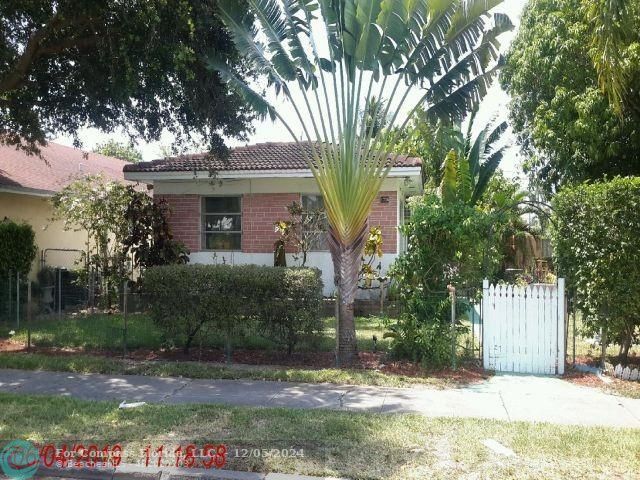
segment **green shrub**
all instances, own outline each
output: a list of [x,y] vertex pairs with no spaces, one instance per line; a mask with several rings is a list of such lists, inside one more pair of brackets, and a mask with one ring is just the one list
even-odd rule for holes
[[0,250],[0,273],[13,273],[18,272],[23,275],[27,275],[31,268],[32,263],[37,253],[37,248],[35,242],[35,234],[33,228],[27,224],[18,224],[12,221],[5,220],[0,222]]
[[577,307],[582,311],[587,333],[594,334],[604,327],[607,339],[621,345],[620,355],[625,358],[633,342],[637,341],[640,324],[640,177],[617,178],[610,181],[564,188],[553,200],[555,218],[552,234],[552,242],[559,276],[566,276],[568,288],[576,294]]
[[[490,274],[490,268],[497,264],[501,224],[499,216],[459,201],[444,202],[435,193],[427,193],[423,197],[412,199],[412,216],[402,230],[408,239],[408,249],[395,263],[391,273],[392,277],[397,283],[398,294],[403,306],[403,317],[391,329],[392,347],[396,355],[421,362],[427,366],[441,366],[451,359],[451,303],[447,289],[448,285],[460,287],[481,285],[482,277]],[[459,318],[466,313],[465,305],[459,301],[456,310]],[[455,333],[464,333],[465,327],[459,324]]]
[[277,267],[214,265],[173,265],[149,268],[145,274],[142,291],[148,297],[153,321],[163,330],[166,339],[184,347],[187,353],[197,335],[219,335],[224,337],[229,359],[232,338],[248,331],[257,330],[272,341],[285,346],[290,353],[302,335],[317,332],[322,328],[320,313],[322,297],[322,284],[319,270],[309,269],[292,269]]

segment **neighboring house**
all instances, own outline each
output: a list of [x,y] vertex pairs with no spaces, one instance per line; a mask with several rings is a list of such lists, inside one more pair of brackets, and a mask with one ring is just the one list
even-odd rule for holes
[[[174,237],[184,242],[191,252],[190,258],[193,263],[217,263],[274,265],[274,244],[279,237],[274,228],[275,221],[289,218],[286,206],[296,201],[309,206],[322,206],[322,199],[312,173],[307,167],[298,145],[294,143],[266,143],[232,149],[226,162],[203,154],[191,155],[126,165],[123,172],[127,180],[143,182],[153,186],[154,198],[164,198],[172,208],[170,223]],[[403,222],[405,197],[421,192],[421,164],[419,159],[401,156],[396,161],[374,202],[369,221],[370,226],[381,226],[384,244],[383,269],[387,269],[400,252],[404,243],[397,227]],[[307,265],[321,268],[327,296],[334,290],[332,261],[328,250],[320,248],[310,253]],[[290,254],[286,257],[288,265],[296,265]],[[212,170],[216,172],[215,178],[210,177]]]
[[31,273],[33,279],[42,265],[57,267],[73,268],[80,255],[80,251],[85,249],[87,234],[83,231],[65,231],[61,221],[51,222],[53,212],[50,200],[54,194],[73,181],[83,176],[102,173],[107,179],[124,180],[122,171],[126,163],[118,159],[94,153],[90,153],[50,142],[42,150],[42,158],[27,155],[22,151],[9,146],[0,146],[0,222],[5,218],[18,222],[25,222],[31,225],[35,231],[38,254]]

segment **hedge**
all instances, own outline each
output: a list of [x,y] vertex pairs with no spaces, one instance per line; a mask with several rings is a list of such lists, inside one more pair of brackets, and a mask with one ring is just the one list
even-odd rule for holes
[[37,253],[37,247],[35,243],[35,233],[32,227],[26,223],[20,224],[8,220],[0,221],[0,244],[2,247],[0,250],[0,273],[12,273],[19,272],[23,275],[27,275],[31,268],[32,263]]
[[152,319],[163,331],[166,338],[183,347],[187,353],[197,335],[224,335],[228,358],[231,354],[231,337],[249,331],[258,332],[292,352],[302,335],[318,332],[321,328],[322,283],[320,272],[316,269],[300,268],[266,267],[251,265],[236,266],[224,265],[169,265],[150,268],[146,271],[141,290],[148,298]]
[[559,275],[566,277],[569,289],[576,294],[576,306],[581,310],[587,333],[595,334],[603,327],[607,340],[621,344],[621,357],[626,357],[632,344],[638,340],[638,328],[640,324],[640,177],[618,178],[609,181],[566,187],[554,198],[553,205],[555,218],[552,239],[555,259]]

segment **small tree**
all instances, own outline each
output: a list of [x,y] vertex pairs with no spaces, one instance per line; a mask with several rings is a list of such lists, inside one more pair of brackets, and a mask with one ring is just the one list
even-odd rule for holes
[[290,218],[286,220],[280,220],[275,223],[275,231],[280,234],[280,239],[283,245],[289,245],[293,247],[295,251],[294,256],[294,261],[301,261],[301,267],[306,266],[308,254],[326,234],[326,212],[322,209],[305,209],[299,202],[294,202],[287,207]]
[[640,194],[640,177],[619,178],[610,181],[564,188],[554,199],[555,222],[551,232],[558,275],[567,277],[567,286],[576,293],[577,307],[581,310],[588,333],[595,333],[603,328],[606,340],[620,343],[620,355],[625,361],[632,343],[637,341],[640,324]]
[[123,241],[124,250],[133,254],[134,261],[136,266],[145,269],[154,266],[189,263],[189,253],[184,244],[173,239],[170,227],[168,223],[169,207],[164,199],[154,203],[152,198],[144,193],[133,191],[131,200],[125,214],[125,218],[129,225],[129,233]]
[[365,285],[370,285],[372,281],[376,279],[383,283],[386,279],[386,277],[382,277],[381,273],[382,265],[380,261],[376,267],[375,262],[383,257],[383,252],[382,248],[383,244],[383,240],[381,226],[370,228],[368,238],[365,244],[363,251],[361,273],[361,279],[365,280]]
[[126,212],[135,194],[135,190],[129,186],[113,181],[107,181],[100,175],[92,175],[72,182],[53,197],[54,219],[63,221],[65,230],[87,231],[86,250],[81,258],[87,270],[94,267],[101,276],[103,295],[103,306],[110,307],[113,292],[130,274],[127,267],[127,251],[123,243],[129,232],[129,224],[126,218]]

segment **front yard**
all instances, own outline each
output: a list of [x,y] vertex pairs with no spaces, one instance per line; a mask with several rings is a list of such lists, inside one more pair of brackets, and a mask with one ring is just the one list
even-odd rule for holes
[[[61,321],[56,318],[44,318],[33,322],[31,326],[31,338],[32,346],[44,348],[90,351],[107,351],[122,352],[125,322],[121,314],[106,315],[97,313],[96,315],[79,315],[64,317]],[[169,350],[176,346],[166,341],[158,328],[147,314],[128,315],[126,326],[127,349],[132,350],[143,350],[150,351]],[[373,335],[377,337],[377,351],[385,352],[388,348],[391,341],[383,338],[386,319],[381,317],[359,317],[356,321],[359,351],[374,351]],[[324,329],[318,335],[311,338],[303,338],[296,351],[332,352],[335,348],[335,317],[326,317],[323,322]],[[255,331],[247,331],[233,339],[233,345],[235,350],[276,350],[278,346]],[[201,350],[223,349],[225,339],[214,331],[201,336],[192,348],[194,357],[201,354]],[[27,344],[27,330],[24,320],[20,328],[11,337],[11,341],[20,344]],[[9,337],[11,327],[2,325],[0,329],[0,339]]]
[[[141,462],[143,447],[165,445],[165,451],[170,452],[179,444],[225,443],[230,453],[227,468],[237,470],[270,471],[367,479],[480,478],[504,479],[545,478],[633,478],[640,469],[640,431],[483,420],[426,418],[418,415],[367,414],[316,410],[266,409],[198,405],[182,406],[146,405],[137,409],[120,410],[114,402],[86,402],[67,398],[0,394],[1,437],[6,438],[27,438],[35,442],[122,444],[126,462]],[[263,457],[235,458],[235,448],[260,449],[304,449],[304,458]],[[513,458],[493,453],[481,443],[486,439],[494,439],[516,452]]]
[[223,347],[223,339],[213,333],[203,337],[203,341],[194,346],[189,355],[166,343],[148,315],[130,315],[127,319],[127,359],[123,360],[123,334],[124,320],[121,315],[95,315],[41,320],[31,325],[31,352],[26,354],[27,330],[23,328],[9,337],[6,326],[0,340],[0,368],[36,369],[82,373],[128,374],[217,379],[247,379],[403,387],[420,384],[443,388],[452,387],[482,380],[487,375],[474,365],[470,364],[455,371],[445,370],[429,371],[409,361],[397,361],[388,357],[390,341],[383,338],[388,320],[380,317],[357,318],[357,330],[360,361],[353,369],[334,369],[335,329],[335,318],[325,318],[323,331],[318,335],[303,341],[291,356],[279,350],[276,345],[255,332],[236,338],[234,343],[233,364],[226,364]]

